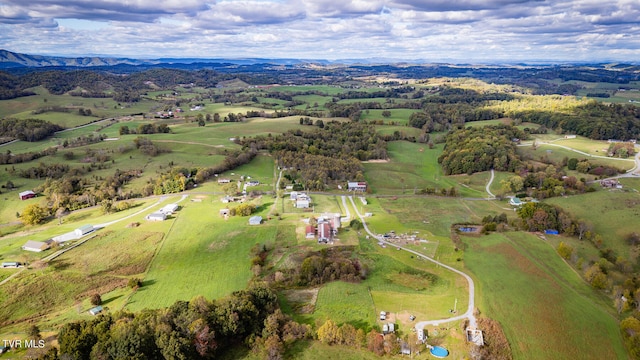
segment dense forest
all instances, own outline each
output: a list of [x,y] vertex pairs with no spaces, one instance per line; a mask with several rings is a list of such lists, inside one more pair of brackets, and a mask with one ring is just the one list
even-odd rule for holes
[[386,143],[377,133],[374,126],[357,123],[332,121],[327,123],[318,121],[313,131],[291,130],[283,134],[244,138],[237,140],[245,149],[258,150],[267,150],[275,155],[280,167],[287,169],[288,175],[295,179],[299,178],[305,188],[312,190],[323,190],[329,184],[336,181],[363,180],[362,167],[361,161],[387,158]]
[[521,166],[521,162],[516,152],[515,142],[526,138],[525,133],[516,127],[505,125],[495,125],[497,126],[473,127],[454,130],[447,134],[446,141],[443,154],[438,159],[446,175],[470,173],[492,170],[513,172]]

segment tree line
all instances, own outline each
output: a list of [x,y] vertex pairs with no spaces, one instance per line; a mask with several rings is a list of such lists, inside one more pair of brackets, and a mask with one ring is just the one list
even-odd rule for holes
[[16,138],[23,141],[33,142],[45,139],[45,138],[49,137],[58,131],[63,130],[61,126],[54,124],[50,122],[38,119],[15,119],[9,118],[9,119],[0,119],[0,137]]

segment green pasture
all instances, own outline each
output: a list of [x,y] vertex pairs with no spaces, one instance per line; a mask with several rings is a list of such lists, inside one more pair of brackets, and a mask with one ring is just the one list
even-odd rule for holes
[[416,112],[420,112],[422,110],[410,109],[385,109],[392,114],[388,117],[383,117],[382,112],[386,110],[378,109],[371,109],[367,110],[364,110],[360,120],[365,120],[369,121],[374,120],[382,120],[386,123],[393,121],[399,124],[408,124],[409,119],[412,114]]
[[178,300],[188,300],[198,295],[202,295],[210,299],[222,297],[236,290],[244,289],[252,275],[250,261],[251,257],[250,250],[255,244],[273,244],[278,229],[277,225],[266,224],[250,227],[248,223],[248,217],[232,217],[224,221],[219,215],[220,203],[212,203],[205,199],[201,202],[186,202],[176,215],[175,222],[166,234],[162,246],[156,255],[143,281],[144,286],[132,296],[126,307],[130,310],[137,311],[146,308],[157,308],[169,306]]
[[613,191],[601,191],[575,196],[547,199],[546,202],[559,206],[572,214],[575,218],[585,220],[593,224],[595,232],[602,236],[603,248],[612,248],[616,254],[629,259],[631,248],[625,241],[626,236],[634,232],[638,232],[638,217],[640,213],[640,193],[633,191],[611,190]]
[[605,353],[607,358],[628,359],[619,331],[617,321],[609,312],[613,310],[607,298],[592,289],[556,254],[554,249],[543,241],[527,233],[514,233],[494,234],[477,238],[463,238],[468,247],[465,255],[467,268],[475,275],[479,310],[486,316],[500,322],[507,337],[515,359],[601,359]]
[[397,131],[407,136],[412,136],[418,138],[421,134],[421,130],[416,128],[406,126],[392,125],[376,125],[377,133],[381,135],[393,135]]
[[[529,159],[544,162],[551,161],[555,163],[561,163],[564,158],[576,158],[580,160],[585,159],[595,165],[606,165],[627,170],[634,167],[634,163],[633,159],[607,158],[597,158],[578,153],[574,151],[550,144],[539,144],[535,150],[534,150],[532,146],[519,146],[517,149],[518,153],[525,159]],[[606,152],[605,152],[600,156],[606,156]]]
[[369,185],[375,193],[384,194],[413,194],[415,189],[418,193],[422,188],[431,187],[437,190],[456,187],[461,195],[471,197],[486,197],[486,192],[460,186],[457,181],[451,177],[444,176],[441,168],[437,161],[438,156],[442,153],[443,144],[436,145],[432,150],[425,144],[413,143],[402,141],[396,141],[388,143],[389,162],[381,163],[365,163],[365,177]]
[[96,237],[52,260],[46,267],[34,267],[23,272],[17,277],[0,288],[0,299],[3,305],[0,309],[0,321],[14,321],[19,322],[34,315],[39,319],[44,319],[61,311],[75,306],[85,300],[94,292],[102,294],[126,286],[128,277],[143,273],[162,237],[161,232],[138,229],[113,230],[105,230],[98,232]]

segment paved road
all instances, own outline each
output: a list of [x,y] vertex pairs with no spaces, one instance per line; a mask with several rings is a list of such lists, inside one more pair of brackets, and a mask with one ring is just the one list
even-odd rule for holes
[[450,318],[434,320],[423,321],[416,323],[415,328],[418,329],[423,329],[425,326],[434,325],[467,319],[469,320],[469,328],[473,329],[477,329],[477,322],[475,317],[473,314],[475,306],[475,286],[471,277],[461,271],[415,251],[403,247],[393,243],[388,242],[383,238],[378,236],[371,231],[365,221],[363,216],[359,213],[351,195],[349,198],[357,215],[360,219],[366,232],[371,236],[381,242],[389,245],[409,252],[419,257],[432,262],[444,268],[462,276],[467,280],[469,287],[469,301],[467,310],[464,314]]
[[494,169],[491,169],[491,176],[486,186],[486,191],[490,197],[491,198],[495,198],[495,195],[491,192],[490,188],[494,179],[495,174]]

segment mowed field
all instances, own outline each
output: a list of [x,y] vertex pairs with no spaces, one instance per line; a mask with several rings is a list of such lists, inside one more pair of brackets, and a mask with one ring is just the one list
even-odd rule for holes
[[617,319],[602,309],[613,310],[605,296],[598,293],[587,285],[569,266],[565,264],[550,245],[527,232],[494,234],[477,238],[463,238],[468,247],[465,255],[467,268],[475,275],[479,299],[477,306],[482,314],[500,322],[509,341],[515,359],[627,359],[627,354],[620,338]]
[[265,244],[271,246],[276,236],[278,225],[266,224],[249,227],[247,217],[234,217],[224,220],[218,214],[223,205],[217,198],[203,197],[201,202],[185,202],[183,207],[177,212],[175,222],[168,232],[143,281],[145,285],[131,298],[125,308],[136,311],[146,308],[157,308],[169,306],[178,300],[189,300],[198,295],[213,299],[227,295],[236,290],[244,289],[252,275],[250,261],[251,257],[250,250],[255,244]]
[[448,189],[455,186],[463,196],[476,197],[487,197],[485,192],[469,187],[461,186],[455,177],[448,177],[443,175],[442,170],[437,161],[438,156],[442,153],[443,144],[436,145],[432,150],[425,144],[413,143],[402,141],[396,141],[388,143],[388,150],[390,161],[384,162],[365,163],[365,177],[374,193],[389,194],[413,194],[414,188],[418,190],[428,187],[434,188],[438,191],[443,188]]

